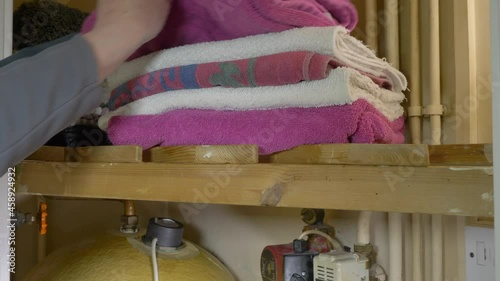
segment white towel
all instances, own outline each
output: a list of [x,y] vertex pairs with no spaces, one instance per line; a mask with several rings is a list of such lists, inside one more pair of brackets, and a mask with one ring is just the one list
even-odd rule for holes
[[391,66],[384,60],[377,58],[373,52],[361,42],[348,34],[348,30],[341,26],[334,27],[308,27],[294,29],[282,32],[251,36],[232,40],[195,44],[156,52],[123,64],[120,68],[107,79],[106,94],[110,93],[113,89],[125,82],[144,74],[165,68],[186,65],[242,59],[292,51],[311,51],[335,57],[348,66],[376,76],[389,79],[397,92],[405,91],[407,87],[407,80],[403,74]]
[[111,117],[121,115],[150,115],[162,113],[170,110],[191,108],[198,109],[233,110],[252,110],[292,107],[303,107],[301,108],[349,104],[358,99],[364,99],[368,101],[391,121],[401,117],[404,111],[400,103],[406,98],[403,94],[381,88],[370,79],[352,68],[337,68],[332,70],[328,78],[322,80],[302,82],[298,84],[279,86],[273,86],[250,88],[212,88],[170,91],[150,96],[130,103],[104,115],[99,120],[99,127],[106,131]]

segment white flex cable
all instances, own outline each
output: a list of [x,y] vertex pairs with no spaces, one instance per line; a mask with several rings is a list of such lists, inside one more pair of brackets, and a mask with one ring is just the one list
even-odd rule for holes
[[384,269],[381,265],[377,264],[373,264],[370,270],[370,276],[372,276],[377,281],[386,281],[387,279],[387,277],[386,273]]
[[327,239],[330,243],[333,248],[333,249],[342,250],[343,250],[343,247],[341,243],[337,240],[333,238],[329,235],[321,231],[315,230],[307,230],[300,235],[298,239],[305,240],[309,239],[307,237],[307,236],[312,234],[315,235],[319,235]]
[[159,280],[158,275],[158,267],[156,253],[156,246],[158,238],[154,238],[152,241],[151,245],[151,249],[152,261],[153,267],[154,281],[158,281]]

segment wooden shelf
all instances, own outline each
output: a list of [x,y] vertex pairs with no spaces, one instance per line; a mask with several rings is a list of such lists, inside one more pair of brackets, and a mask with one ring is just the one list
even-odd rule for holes
[[[155,148],[154,152],[145,152],[143,158],[139,147],[106,147],[90,148],[82,152],[60,148],[44,148],[21,163],[18,167],[17,189],[19,193],[62,197],[119,199],[258,206],[301,207],[352,210],[364,210],[491,217],[493,213],[493,181],[490,145],[446,146],[404,145],[319,145],[303,147],[266,157],[257,158],[257,148],[252,146]],[[196,163],[210,163],[208,159],[214,159],[214,164],[191,164]],[[83,152],[86,157],[74,157]]]

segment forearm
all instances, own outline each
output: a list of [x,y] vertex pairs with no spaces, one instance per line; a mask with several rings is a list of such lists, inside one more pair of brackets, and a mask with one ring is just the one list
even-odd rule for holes
[[15,165],[76,119],[97,107],[101,98],[101,91],[99,84],[139,47],[156,36],[164,25],[170,9],[171,0],[150,0],[146,1],[128,0],[99,0],[98,5],[98,17],[94,30],[82,36],[78,35],[65,42],[55,42],[57,45],[38,47],[24,50],[12,57],[0,62],[0,84],[2,103],[0,107],[0,176],[8,166]]
[[102,93],[99,85],[98,68],[94,52],[87,41],[79,34],[69,40],[44,49],[40,47],[25,50],[6,60],[0,62],[0,80],[2,103],[0,113],[0,175],[9,166],[17,164],[42,145],[54,135],[83,115],[88,113],[99,105]]

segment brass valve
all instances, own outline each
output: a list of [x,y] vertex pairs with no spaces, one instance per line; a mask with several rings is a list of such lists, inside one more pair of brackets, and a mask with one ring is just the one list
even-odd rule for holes
[[41,235],[45,235],[47,232],[47,225],[48,227],[47,220],[47,215],[48,217],[47,208],[47,204],[42,202],[43,203],[40,203],[38,215],[39,229],[39,234]]
[[47,203],[40,203],[39,208],[36,214],[26,213],[21,212],[16,210],[15,213],[15,217],[16,227],[23,225],[27,225],[38,224],[38,231],[40,235],[45,235],[47,232],[47,215],[48,217],[47,208]]

